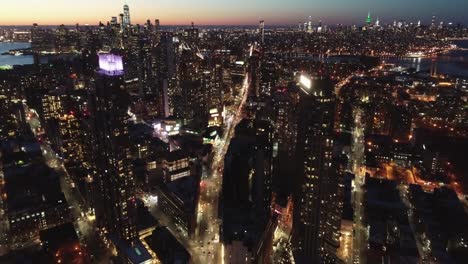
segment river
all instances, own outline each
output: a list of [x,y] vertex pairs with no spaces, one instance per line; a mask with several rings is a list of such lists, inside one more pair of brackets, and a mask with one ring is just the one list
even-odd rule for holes
[[[21,65],[26,65],[34,63],[34,56],[30,55],[22,55],[18,56],[10,55],[0,55],[0,67],[8,65],[10,66]],[[0,54],[11,50],[18,49],[23,49],[32,47],[30,43],[5,42],[0,42]],[[49,63],[47,62],[57,59],[71,60],[77,56],[74,52],[69,54],[58,54],[40,55],[39,59],[41,64]]]
[[[437,72],[450,75],[468,77],[468,50],[455,50],[438,56],[434,58],[394,58],[386,59],[386,61],[407,68],[414,68],[418,71],[429,71],[433,62],[437,64]],[[34,61],[33,56],[29,55],[16,56],[10,55],[0,55],[0,66],[8,65],[12,66],[15,65],[22,65],[33,64]],[[21,49],[28,48],[32,45],[29,43],[16,43],[0,42],[0,54],[13,49]],[[468,40],[461,40],[453,42],[461,48],[468,49]],[[329,57],[322,60],[328,61],[347,60],[342,57]],[[49,59],[45,57],[41,59],[41,63],[46,63]]]
[[[436,63],[436,68],[438,73],[446,74],[454,76],[459,76],[468,77],[468,50],[454,50],[444,54],[442,54],[434,58],[395,58],[387,59],[388,62],[407,68],[414,68],[418,71],[429,71],[432,63]],[[453,42],[460,48],[468,49],[468,40],[461,40]]]
[[4,42],[0,42],[0,66],[10,65],[11,66],[18,65],[22,65],[33,64],[34,60],[32,55],[23,55],[19,56],[9,55],[1,55],[2,53],[7,52],[10,50],[17,49],[21,49],[30,48],[32,44],[28,43]]

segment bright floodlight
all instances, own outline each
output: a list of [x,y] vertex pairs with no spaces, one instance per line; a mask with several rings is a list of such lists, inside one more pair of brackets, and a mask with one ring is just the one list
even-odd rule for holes
[[117,55],[111,54],[99,54],[99,67],[101,71],[102,72],[108,75],[119,75],[123,74],[123,66],[122,57]]
[[310,93],[312,86],[312,82],[310,78],[304,75],[301,75],[299,79],[300,87],[301,85],[302,90],[308,94],[310,94]]

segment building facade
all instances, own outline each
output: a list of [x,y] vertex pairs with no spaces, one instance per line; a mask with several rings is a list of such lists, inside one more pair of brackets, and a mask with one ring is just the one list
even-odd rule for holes
[[135,189],[135,181],[133,177],[131,165],[131,149],[127,126],[129,102],[129,96],[125,90],[123,75],[122,58],[115,55],[100,55],[100,69],[96,74],[94,89],[95,96],[92,104],[94,108],[94,125],[96,144],[96,154],[95,167],[97,172],[96,213],[97,220],[104,232],[116,237],[121,240],[130,241],[137,237],[135,213],[136,208]]

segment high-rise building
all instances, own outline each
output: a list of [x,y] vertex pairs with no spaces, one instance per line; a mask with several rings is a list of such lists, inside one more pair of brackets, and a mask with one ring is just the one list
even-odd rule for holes
[[124,74],[123,70],[122,57],[110,54],[101,54],[99,58],[99,67],[94,82],[94,91],[95,95],[91,103],[93,107],[95,139],[96,143],[95,156],[95,166],[97,171],[96,190],[96,217],[100,227],[105,232],[112,238],[122,241],[130,242],[137,236],[135,212],[136,205],[135,194],[135,185],[131,167],[131,151],[127,125],[129,102],[129,96],[125,89]]
[[271,194],[272,172],[272,165],[273,161],[272,156],[273,128],[271,122],[264,120],[257,120],[259,119],[253,121],[253,130],[254,128],[256,146],[253,155],[253,176],[250,184],[251,186],[251,199],[254,207],[259,220],[269,216],[269,213],[271,209]]
[[294,87],[288,87],[291,89],[285,88],[278,88],[272,97],[273,103],[274,137],[273,150],[275,177],[274,181],[276,189],[275,192],[283,192],[288,195],[291,191],[292,185],[289,176],[295,165],[290,161],[294,159],[296,153],[295,153],[297,134],[297,117],[298,93],[297,89]]
[[437,16],[433,15],[431,21],[431,27],[432,29],[436,27],[436,17]]
[[115,25],[118,23],[117,18],[116,16],[112,16],[111,18],[110,25],[114,26]]
[[[269,240],[269,224],[271,208],[272,144],[273,130],[272,125],[269,121],[257,119],[243,119],[235,128],[235,136],[231,139],[227,153],[224,160],[225,164],[220,202],[223,223],[221,239],[226,247],[226,255],[236,257],[243,256],[243,263],[260,263],[261,261],[250,262],[250,255],[255,259],[263,259],[268,250],[266,245]],[[231,259],[225,259],[226,263],[241,263]]]
[[151,20],[149,19],[148,18],[145,24],[145,29],[148,31],[144,33],[147,35],[149,33],[147,32],[152,32],[154,29],[152,23],[151,25]]
[[256,214],[266,213],[270,205],[271,178],[272,146],[273,128],[269,121],[261,120],[257,120],[243,119],[236,127],[236,135],[231,141],[225,159],[225,165],[223,181],[223,195],[222,193],[223,206],[235,210],[244,209],[253,206],[257,207]]
[[155,21],[155,30],[157,33],[160,29],[160,21],[161,20],[157,19]]
[[123,31],[124,27],[124,15],[125,14],[121,13],[120,12],[119,17],[120,30]]
[[123,24],[124,28],[129,27],[131,25],[130,14],[129,7],[128,5],[124,5],[123,8],[124,11],[123,16]]
[[372,20],[370,12],[369,11],[366,19],[366,24],[369,25],[371,24]]
[[313,17],[309,16],[307,24],[307,32],[310,32],[308,33],[312,32],[313,28],[312,23],[312,18]]
[[50,31],[39,27],[38,24],[34,23],[32,28],[31,29],[31,47],[33,51],[54,51],[54,44],[52,35]]
[[335,221],[337,216],[335,214],[340,210],[335,210],[336,196],[339,186],[337,181],[338,175],[333,159],[332,151],[334,146],[333,129],[335,101],[332,84],[329,80],[316,78],[312,79],[302,74],[299,80],[301,91],[298,109],[298,134],[296,152],[296,158],[297,166],[294,196],[294,207],[292,243],[293,254],[296,263],[336,263],[329,259],[334,257],[339,243],[336,240],[336,234],[339,229],[339,221]]
[[264,43],[265,29],[265,24],[264,20],[261,20],[259,23],[259,28],[260,38],[260,42],[263,46]]

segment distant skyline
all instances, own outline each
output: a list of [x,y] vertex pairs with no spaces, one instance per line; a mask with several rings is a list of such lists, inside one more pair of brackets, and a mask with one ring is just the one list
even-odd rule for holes
[[389,23],[395,20],[404,20],[416,23],[419,19],[425,24],[429,23],[433,15],[446,22],[468,24],[468,17],[465,13],[468,9],[468,0],[462,0],[330,0],[238,0],[234,1],[208,0],[76,0],[3,0],[0,13],[0,25],[30,25],[37,22],[42,25],[75,24],[85,24],[96,25],[100,21],[104,23],[110,20],[110,16],[118,16],[122,11],[122,7],[125,3],[129,4],[133,24],[142,24],[147,20],[160,19],[162,25],[186,25],[193,22],[198,25],[256,25],[260,19],[265,20],[267,25],[292,25],[306,20],[310,15],[315,23],[320,19],[326,24],[363,24],[369,11],[374,21],[379,16],[381,23]]

